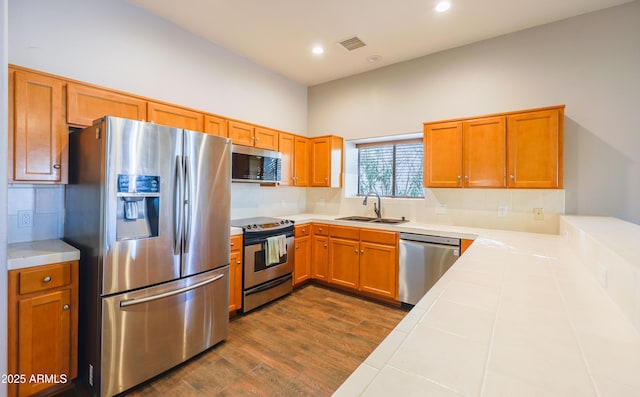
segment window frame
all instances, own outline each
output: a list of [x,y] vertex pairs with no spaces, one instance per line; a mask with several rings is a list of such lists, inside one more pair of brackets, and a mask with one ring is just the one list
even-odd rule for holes
[[[366,193],[360,193],[360,186],[361,178],[360,167],[361,157],[362,153],[360,149],[371,147],[392,146],[392,174],[391,189],[392,195],[380,195],[380,197],[390,198],[411,199],[423,199],[426,197],[423,187],[421,196],[403,196],[395,195],[397,178],[396,167],[397,157],[396,159],[398,145],[411,144],[419,144],[424,145],[422,138],[411,138],[409,139],[400,139],[366,143],[359,143],[354,146],[357,151],[357,182],[356,197],[364,197]],[[424,174],[424,158],[423,156],[422,171]]]

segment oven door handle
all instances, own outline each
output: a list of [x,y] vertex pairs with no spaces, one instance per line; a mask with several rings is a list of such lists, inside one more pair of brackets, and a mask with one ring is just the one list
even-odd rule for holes
[[253,288],[245,293],[245,296],[247,296],[262,292],[271,289],[276,286],[283,284],[287,282],[291,282],[291,278],[290,274],[286,276],[283,276],[283,278],[271,281],[260,286],[255,288]]
[[179,294],[190,291],[211,283],[220,279],[224,277],[224,272],[212,278],[206,280],[186,287],[171,291],[143,298],[137,299],[124,300],[120,302],[120,307],[125,307],[148,302]]

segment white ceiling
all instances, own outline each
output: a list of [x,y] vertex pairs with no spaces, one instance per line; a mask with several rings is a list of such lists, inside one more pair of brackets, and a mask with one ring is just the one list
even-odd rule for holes
[[[449,11],[439,14],[434,11],[436,0],[182,0],[128,0],[132,3],[189,31],[304,85],[311,86],[470,43],[628,2],[624,0],[451,0],[452,5]],[[336,43],[356,34],[367,46],[348,52]],[[320,57],[311,53],[312,46],[322,44],[326,50]],[[374,54],[383,58],[373,64],[366,59]]]

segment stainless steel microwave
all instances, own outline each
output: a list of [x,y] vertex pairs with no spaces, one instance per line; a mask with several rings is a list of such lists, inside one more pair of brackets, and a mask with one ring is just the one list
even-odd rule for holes
[[282,155],[278,152],[245,146],[232,145],[232,182],[247,182],[268,183],[281,181],[281,161]]

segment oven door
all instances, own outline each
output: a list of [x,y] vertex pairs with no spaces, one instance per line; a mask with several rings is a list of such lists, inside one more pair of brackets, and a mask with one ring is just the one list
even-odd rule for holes
[[294,236],[288,236],[286,240],[287,254],[280,257],[278,264],[266,265],[266,254],[265,256],[266,239],[261,239],[261,241],[245,246],[244,251],[244,290],[248,289],[283,276],[292,273],[293,269],[293,256]]

